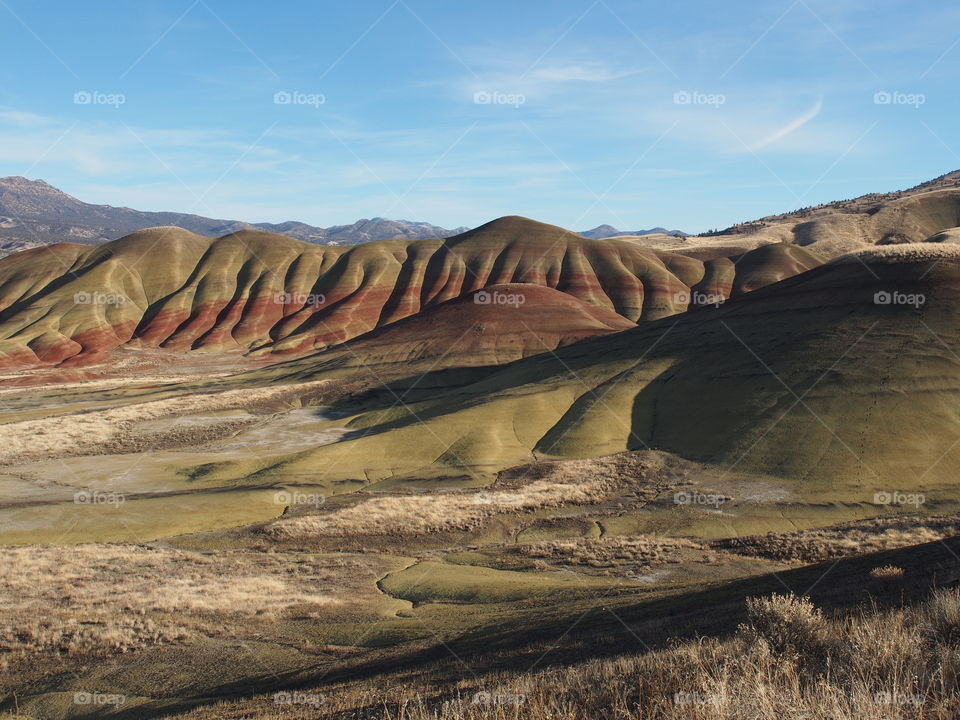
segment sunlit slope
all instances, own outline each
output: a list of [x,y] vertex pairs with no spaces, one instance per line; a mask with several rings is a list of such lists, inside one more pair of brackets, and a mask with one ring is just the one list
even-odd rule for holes
[[446,301],[492,285],[527,283],[551,288],[634,321],[653,320],[680,312],[708,296],[735,294],[821,264],[821,258],[796,247],[763,248],[764,257],[720,258],[704,261],[643,248],[629,242],[589,240],[563,229],[517,217],[506,217],[447,240],[385,240],[347,248],[313,245],[266,232],[246,230],[214,240],[176,228],[153,228],[98,247],[63,245],[16,254],[0,260],[0,364],[11,367],[35,363],[78,363],[103,361],[116,346],[157,347],[178,351],[241,352],[264,357],[312,352],[343,342]]
[[[833,263],[724,304],[593,339],[513,363],[474,384],[444,391],[430,400],[407,405],[385,396],[381,407],[361,413],[350,424],[372,434],[294,455],[285,462],[260,468],[257,478],[309,473],[366,479],[431,474],[485,473],[535,457],[585,457],[650,446],[736,470],[785,478],[812,492],[830,490],[834,501],[870,502],[875,491],[943,488],[954,483],[954,444],[960,437],[960,361],[955,309],[960,298],[960,267],[956,258],[921,259],[903,251],[898,255]],[[222,468],[238,474],[251,468]]]
[[[954,187],[904,195],[868,196],[806,209],[785,215],[766,218],[734,227],[728,231],[705,238],[691,240],[687,245],[691,247],[707,247],[726,244],[752,248],[764,243],[779,242],[793,243],[829,257],[878,245],[926,242],[941,232],[960,226],[960,190]],[[669,239],[659,245],[671,249],[679,243]]]

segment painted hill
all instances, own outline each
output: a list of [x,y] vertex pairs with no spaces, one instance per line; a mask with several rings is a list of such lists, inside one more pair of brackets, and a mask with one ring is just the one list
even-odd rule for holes
[[302,354],[338,344],[446,301],[492,285],[527,283],[551,288],[635,322],[653,320],[763,286],[819,265],[822,259],[800,248],[778,245],[741,257],[698,260],[617,241],[593,242],[564,229],[517,217],[506,217],[446,240],[385,240],[352,247],[317,246],[261,231],[245,230],[215,239],[172,227],[145,230],[100,246],[61,244],[0,259],[0,362],[8,367],[33,363],[85,363],[103,361],[110,350],[123,345],[179,350],[238,351],[259,355]]
[[315,361],[338,362],[342,356],[351,365],[375,366],[381,375],[385,364],[402,364],[430,360],[432,367],[494,366],[575,343],[586,338],[637,327],[635,323],[607,308],[601,307],[546,286],[516,283],[492,285],[431,307],[421,312],[360,336],[348,343],[349,348],[341,349],[335,346],[318,355],[307,357],[297,365],[308,367]]
[[[223,472],[279,478],[306,473],[310,468],[333,467],[342,478],[395,478],[476,473],[484,475],[535,459],[592,457],[651,447],[718,467],[734,486],[746,476],[770,498],[829,499],[839,517],[875,515],[875,493],[922,493],[930,513],[955,501],[956,442],[960,436],[960,342],[956,313],[960,302],[960,254],[948,246],[895,246],[844,258],[720,305],[654,321],[627,331],[585,340],[556,351],[522,359],[455,389],[446,385],[430,399],[418,399],[416,419],[385,395],[382,406],[367,404],[349,425],[368,434],[264,466],[241,464]],[[746,528],[758,507],[743,496],[724,522]]]

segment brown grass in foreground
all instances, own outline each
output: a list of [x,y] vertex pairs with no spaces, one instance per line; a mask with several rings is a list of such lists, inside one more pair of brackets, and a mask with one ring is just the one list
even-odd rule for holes
[[434,685],[429,678],[387,690],[391,683],[379,680],[376,686],[334,688],[268,697],[260,704],[220,704],[184,715],[191,720],[242,718],[266,720],[322,718],[396,720],[951,720],[960,714],[960,592],[940,591],[920,607],[880,612],[870,608],[848,617],[830,619],[804,598],[776,596],[748,600],[748,619],[731,638],[684,642],[659,652],[592,661],[571,667],[472,680],[454,688]]
[[200,635],[229,635],[238,623],[277,618],[296,608],[301,614],[342,600],[334,578],[340,577],[330,563],[304,556],[292,562],[287,558],[262,554],[224,553],[216,557],[144,546],[93,545],[9,548],[0,549],[0,671],[19,658],[46,653],[73,655],[83,653],[122,652],[150,645],[176,643]]

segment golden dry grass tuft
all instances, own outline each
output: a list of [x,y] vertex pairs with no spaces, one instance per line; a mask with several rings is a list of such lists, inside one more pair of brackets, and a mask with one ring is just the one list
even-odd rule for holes
[[904,574],[903,568],[891,565],[882,565],[870,571],[870,576],[876,578],[885,579],[901,578]]

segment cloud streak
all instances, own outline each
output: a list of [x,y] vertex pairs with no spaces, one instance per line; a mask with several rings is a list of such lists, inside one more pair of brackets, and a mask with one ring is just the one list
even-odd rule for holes
[[819,115],[823,107],[823,96],[817,98],[813,107],[798,117],[748,147],[752,151],[756,151],[773,145],[790,135],[808,123]]

